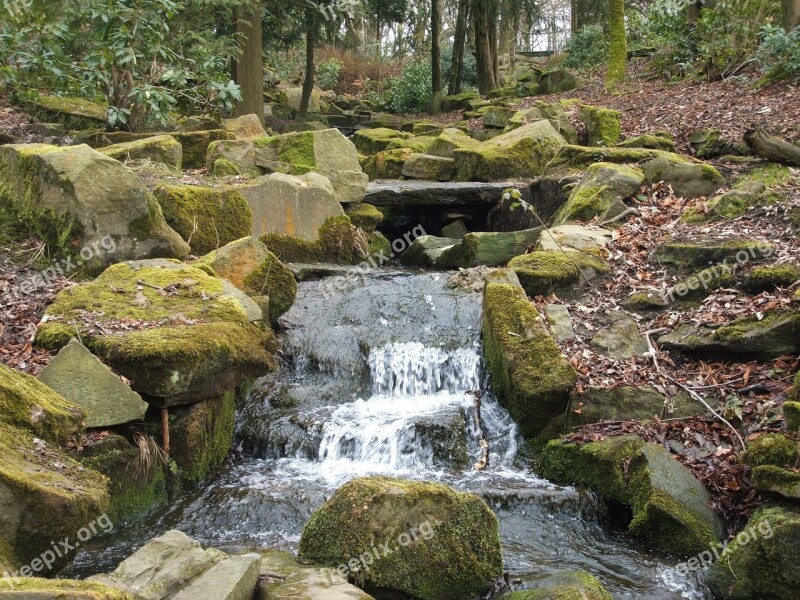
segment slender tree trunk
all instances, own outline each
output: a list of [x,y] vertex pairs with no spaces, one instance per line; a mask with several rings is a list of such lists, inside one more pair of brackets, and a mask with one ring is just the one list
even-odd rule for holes
[[800,0],[782,0],[783,21],[783,25],[786,32],[790,31],[794,28],[800,25]]
[[624,15],[624,0],[609,0],[609,30],[610,44],[608,68],[606,79],[606,88],[613,88],[618,86],[624,81],[627,59],[627,48]]
[[432,114],[436,114],[441,113],[442,107],[442,88],[441,55],[440,46],[441,24],[442,17],[441,13],[440,0],[431,0],[431,50],[432,72],[432,98],[430,110]]
[[571,12],[570,29],[571,27],[571,36],[578,32],[578,0],[570,0]]
[[306,54],[305,77],[303,85],[300,107],[300,115],[307,115],[314,84],[314,56],[316,32],[316,11],[312,8],[306,8]]
[[236,62],[234,70],[234,80],[241,88],[242,100],[236,102],[233,112],[234,116],[241,116],[256,113],[263,125],[265,116],[264,105],[264,83],[261,9],[259,3],[254,3],[235,10],[236,30],[240,38],[240,49],[241,53]]
[[475,40],[478,84],[479,90],[482,95],[486,95],[492,90],[498,87],[497,83],[495,63],[496,59],[496,49],[494,45],[496,41],[496,27],[496,22],[491,19],[493,11],[492,6],[494,0],[473,0],[473,20],[475,32]]
[[454,38],[451,73],[448,91],[449,95],[460,94],[461,90],[463,67],[463,61],[465,49],[467,33],[467,24],[470,7],[470,0],[459,0],[458,10]]

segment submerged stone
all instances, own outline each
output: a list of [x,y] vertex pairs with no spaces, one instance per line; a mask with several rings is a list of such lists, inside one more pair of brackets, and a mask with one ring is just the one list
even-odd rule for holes
[[574,572],[558,573],[536,581],[535,588],[513,592],[508,595],[507,600],[609,600],[613,598],[598,580],[586,571],[576,571]]
[[[272,600],[373,600],[373,597],[350,583],[334,568],[310,564],[304,560],[299,560],[289,553],[275,550],[270,550],[262,554],[262,571],[265,575],[259,585],[259,589],[263,597]],[[268,575],[277,575],[280,577],[272,577]]]

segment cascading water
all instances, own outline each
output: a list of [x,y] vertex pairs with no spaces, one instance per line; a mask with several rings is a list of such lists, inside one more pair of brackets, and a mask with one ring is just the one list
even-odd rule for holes
[[[599,525],[593,499],[570,488],[560,488],[536,476],[519,452],[521,446],[514,422],[487,389],[479,343],[480,294],[447,287],[447,275],[379,272],[332,296],[321,294],[315,282],[301,283],[295,306],[285,315],[284,366],[259,382],[238,417],[237,453],[213,481],[181,498],[171,506],[129,525],[113,540],[99,540],[82,552],[66,575],[84,575],[109,569],[149,538],[171,528],[180,529],[204,543],[231,550],[265,547],[295,548],[304,523],[336,488],[353,477],[375,474],[442,481],[457,488],[479,494],[492,506],[498,516],[506,566],[514,580],[531,581],[558,571],[586,569],[601,579],[616,598],[668,600],[708,598],[699,584],[692,580],[673,581],[662,576],[663,564],[620,534],[610,534]],[[489,442],[488,467],[483,471],[472,467],[482,456],[479,435]],[[475,393],[481,393],[480,423],[476,419]]]

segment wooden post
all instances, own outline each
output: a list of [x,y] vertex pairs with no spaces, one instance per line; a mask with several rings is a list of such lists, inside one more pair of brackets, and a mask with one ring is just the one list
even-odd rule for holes
[[170,450],[170,442],[169,419],[169,414],[167,408],[162,408],[161,411],[162,439],[162,448],[165,454],[169,454]]

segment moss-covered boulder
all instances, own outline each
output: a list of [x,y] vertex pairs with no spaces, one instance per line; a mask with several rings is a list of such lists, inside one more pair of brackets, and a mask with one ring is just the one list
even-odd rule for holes
[[157,188],[154,192],[167,223],[189,243],[194,254],[204,254],[237,239],[250,235],[253,227],[253,216],[249,204],[235,187],[212,187],[192,185],[165,185]]
[[512,592],[507,596],[507,600],[612,600],[612,597],[604,587],[601,582],[587,572],[582,571],[555,574],[537,581],[534,588],[530,589]]
[[597,106],[585,105],[580,108],[580,117],[584,125],[588,140],[588,145],[593,146],[608,147],[616,145],[620,139],[621,132],[620,115],[619,111]]
[[753,268],[748,272],[744,282],[744,287],[752,293],[760,293],[764,291],[772,291],[778,288],[786,288],[791,286],[800,279],[800,266],[793,264],[779,264],[781,265],[757,266]]
[[517,111],[513,109],[501,106],[490,106],[482,110],[482,115],[483,123],[485,128],[502,129],[509,125],[509,120]]
[[635,194],[644,182],[645,176],[639,169],[629,166],[600,162],[592,165],[573,190],[564,206],[558,211],[553,219],[553,225],[559,225],[572,221],[587,221],[598,215],[605,213],[615,201],[621,201]]
[[678,282],[667,291],[665,298],[671,302],[694,301],[702,299],[720,288],[730,286],[734,281],[733,269],[727,265],[717,265],[698,272]]
[[358,203],[356,204],[348,204],[344,206],[345,213],[349,218],[353,225],[368,234],[373,233],[378,225],[384,220],[384,214],[374,206],[368,203]]
[[[443,484],[374,477],[353,480],[341,487],[311,518],[305,526],[300,541],[299,556],[332,566],[347,564],[351,578],[366,584],[400,592],[425,600],[445,600],[481,595],[502,572],[502,561],[496,517],[485,503],[476,495],[457,492]],[[391,553],[372,553],[375,546],[390,543]],[[366,565],[367,555],[372,562]]]
[[670,186],[677,195],[687,198],[693,198],[710,196],[725,184],[725,179],[716,168],[710,165],[674,155],[664,154],[644,164],[642,168],[649,183],[656,183],[662,181]]
[[352,137],[351,140],[359,153],[366,155],[374,155],[381,151],[389,149],[392,142],[402,141],[412,137],[412,133],[398,131],[393,129],[385,128],[370,128],[358,130]]
[[579,251],[541,250],[513,257],[507,266],[516,273],[523,288],[529,296],[546,295],[552,292],[569,289],[593,279],[607,270],[606,264],[594,256]]
[[675,238],[663,243],[656,247],[653,254],[653,260],[661,265],[666,265],[681,271],[691,272],[716,266],[720,269],[731,266],[736,263],[743,264],[749,262],[756,262],[774,256],[776,249],[771,243],[761,240],[743,237],[720,239],[713,237],[697,236],[691,239]]
[[542,73],[539,79],[538,94],[554,94],[569,91],[576,88],[578,84],[577,80],[573,74],[566,70],[562,69],[558,69]]
[[94,270],[120,260],[161,256],[182,258],[188,254],[188,245],[166,223],[157,201],[135,174],[117,161],[85,146],[62,147],[34,144],[22,145],[8,145],[0,147],[0,197],[18,218],[19,223],[28,233],[46,241],[52,254],[79,252],[79,264]]
[[573,174],[577,172],[582,172],[595,163],[601,162],[619,164],[639,164],[656,158],[665,154],[663,151],[643,148],[605,147],[589,147],[574,145],[567,145],[562,147],[556,155],[546,166],[544,175],[558,175]]
[[581,444],[553,440],[544,448],[539,465],[540,474],[558,483],[586,485],[597,493],[607,502],[630,510],[628,530],[652,547],[664,552],[684,556],[695,554],[718,542],[724,530],[721,520],[710,507],[711,501],[707,491],[691,472],[660,446],[644,442],[636,436],[619,436],[596,442]]
[[88,348],[116,371],[129,379],[133,388],[152,404],[169,405],[190,403],[217,396],[235,388],[242,381],[260,376],[273,367],[274,338],[271,332],[251,323],[261,321],[262,311],[254,301],[228,281],[208,275],[206,271],[174,261],[156,260],[121,263],[108,268],[94,281],[62,291],[46,311],[47,319],[38,330],[35,342],[44,348],[59,349],[77,334]]
[[442,99],[442,110],[445,112],[450,112],[458,110],[465,110],[471,108],[470,101],[480,100],[480,95],[476,92],[462,92],[464,93],[454,95],[444,96]]
[[458,149],[477,147],[480,142],[461,130],[454,128],[447,128],[442,131],[433,143],[428,149],[428,154],[447,158],[453,158],[454,151]]
[[39,600],[136,600],[134,595],[105,585],[100,583],[61,579],[51,579],[26,577],[24,578],[6,578],[0,579],[0,597]]
[[174,137],[182,144],[183,151],[182,161],[184,169],[192,169],[201,168],[205,165],[208,148],[211,143],[221,140],[231,140],[235,138],[233,133],[220,129],[209,129],[211,130],[193,131],[182,131],[171,134]]
[[387,150],[379,152],[373,156],[366,157],[361,160],[362,169],[368,176],[370,180],[385,179],[400,179],[405,162],[414,152],[409,148],[402,148],[398,149]]
[[757,317],[745,317],[718,328],[713,329],[700,325],[682,325],[672,332],[658,338],[659,345],[664,349],[677,351],[692,356],[718,356],[736,360],[743,360],[753,357],[767,359],[800,352],[800,311],[792,310],[784,311],[776,310],[766,314],[760,321]]
[[109,435],[95,439],[89,438],[81,453],[74,456],[81,463],[107,477],[110,502],[106,514],[113,524],[121,525],[132,518],[167,502],[167,489],[164,466],[156,457],[160,451],[158,444],[152,437],[144,436],[138,437],[136,447],[120,435],[110,433]]
[[268,172],[288,172],[292,167],[287,163],[279,163],[274,152],[262,150],[256,147],[252,140],[238,139],[234,140],[223,140],[211,142],[207,148],[206,161],[206,167],[214,176],[222,176],[233,174],[249,178],[257,177]]
[[296,296],[297,284],[293,274],[267,247],[259,238],[253,236],[234,241],[212,252],[198,260],[197,265],[205,265],[211,268],[216,275],[229,281],[241,290],[256,298],[267,297],[269,319],[273,324],[293,305]]
[[474,232],[465,234],[457,245],[444,249],[437,259],[434,266],[449,268],[467,268],[481,265],[488,266],[503,266],[514,257],[520,255],[529,247],[535,244],[539,238],[543,229],[539,228],[510,232]]
[[537,101],[534,106],[526,109],[521,109],[514,113],[508,120],[507,130],[515,129],[531,122],[543,119],[548,120],[556,131],[557,131],[566,139],[569,144],[578,144],[578,138],[577,133],[563,107],[560,103],[549,103]]
[[746,146],[743,142],[738,144],[733,143],[723,138],[722,132],[717,129],[703,129],[695,132],[690,135],[688,139],[690,145],[696,157],[700,159],[710,159],[719,157],[725,155],[738,155],[746,152]]
[[106,125],[108,108],[92,101],[80,98],[40,95],[30,102],[28,108],[29,112],[37,117],[41,122],[55,122],[62,123],[69,129],[85,129]]
[[495,181],[513,178],[533,178],[542,174],[546,165],[567,142],[547,120],[541,120],[523,126],[472,147],[453,150],[457,172],[456,179],[463,181]]
[[182,159],[183,149],[181,144],[172,135],[161,135],[119,144],[102,147],[98,151],[103,154],[124,163],[128,160],[148,160],[165,164],[178,170],[182,168]]
[[259,150],[270,150],[274,152],[277,161],[291,165],[290,175],[303,175],[312,171],[327,178],[334,190],[338,200],[343,203],[360,202],[364,199],[368,177],[362,171],[355,145],[336,129],[329,128],[321,131],[311,131],[288,134],[256,140],[254,144]]
[[494,390],[499,400],[519,425],[524,436],[531,437],[536,435],[556,416],[565,412],[571,390],[577,381],[577,374],[563,356],[533,304],[529,302],[513,271],[507,270],[487,279],[484,291],[483,321],[482,330],[487,368],[492,377]]
[[439,181],[448,181],[452,180],[455,174],[455,159],[433,156],[425,154],[413,153],[407,159],[404,164],[402,172],[403,178]]
[[793,600],[797,595],[797,590],[800,585],[800,563],[795,559],[800,553],[800,508],[793,506],[765,506],[753,513],[746,528],[727,546],[719,559],[709,567],[704,581],[719,600],[737,600],[753,598],[768,598],[778,600]]
[[798,448],[796,442],[779,433],[768,433],[758,437],[748,443],[747,450],[743,460],[752,467],[768,465],[781,466],[793,466],[798,458]]
[[617,144],[617,147],[624,148],[644,148],[660,150],[667,152],[676,153],[676,148],[673,140],[660,135],[644,134],[645,135],[635,136]]
[[[50,548],[52,539],[74,538],[76,532],[102,515],[108,506],[107,481],[101,474],[86,468],[66,456],[59,448],[79,429],[83,415],[81,410],[32,377],[0,365],[0,499],[3,509],[0,514],[0,562],[15,568],[21,564],[27,564]],[[46,571],[65,563],[69,557],[54,555]],[[37,570],[29,566],[22,576],[32,576],[44,570],[41,559]]]
[[311,172],[301,176],[296,176],[279,173],[261,177],[236,186],[234,189],[244,197],[253,215],[252,235],[284,235],[312,241],[318,237],[321,227],[328,219],[343,216],[343,210],[338,196],[327,177]]
[[435,135],[423,135],[419,136],[415,136],[405,139],[397,139],[389,143],[387,149],[393,149],[406,148],[411,149],[414,153],[425,154],[429,154],[429,150],[435,142],[437,138]]
[[272,234],[266,234],[260,238],[266,245],[280,260],[285,262],[354,264],[361,261],[367,257],[369,250],[368,246],[369,240],[364,237],[350,221],[346,215],[340,215],[326,220],[319,229],[319,235],[313,241],[303,238],[286,235]]

